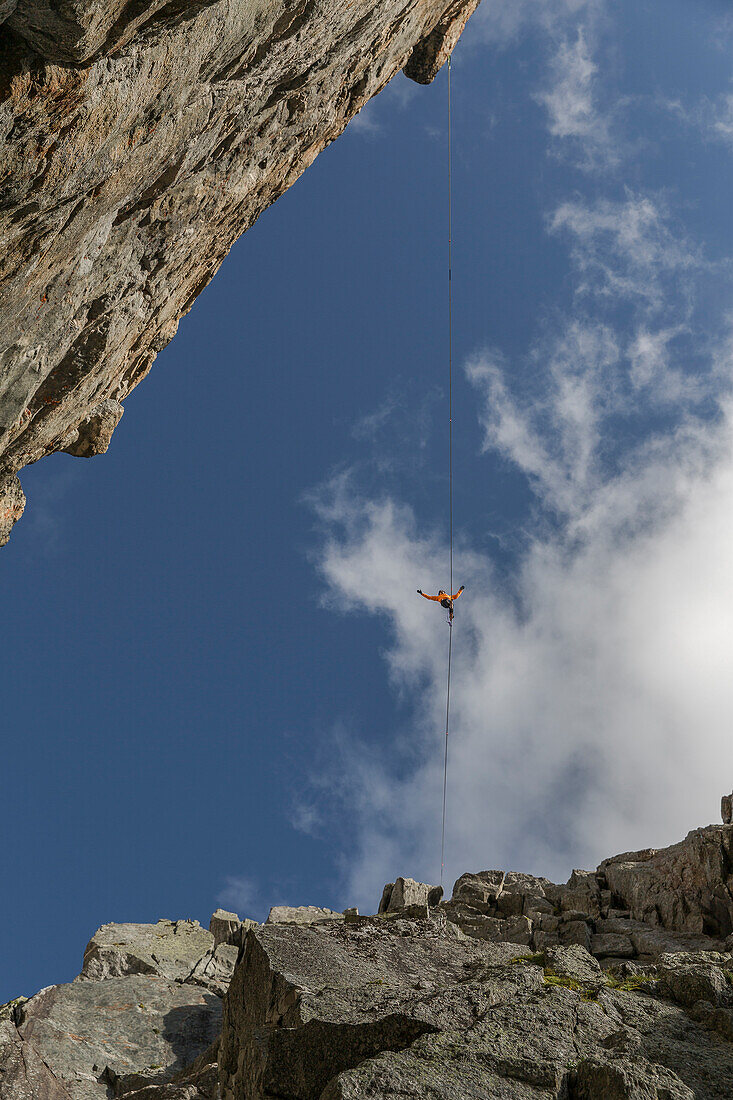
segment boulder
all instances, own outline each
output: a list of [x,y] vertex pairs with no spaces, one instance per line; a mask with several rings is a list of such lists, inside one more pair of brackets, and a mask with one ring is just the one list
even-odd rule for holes
[[613,1064],[592,1059],[583,1059],[572,1074],[572,1100],[658,1100],[696,1100],[696,1095],[674,1072],[641,1060],[634,1062],[625,1059]]
[[343,920],[343,914],[329,909],[312,906],[293,907],[287,906],[276,906],[271,908],[267,920],[267,924],[299,924],[304,925],[313,924],[323,921]]
[[561,943],[565,945],[579,945],[589,951],[591,946],[592,933],[589,925],[585,921],[579,920],[562,923],[559,927],[559,934]]
[[575,911],[591,917],[599,917],[601,913],[601,892],[596,873],[579,870],[574,870],[565,886],[561,888],[558,901],[562,911]]
[[626,853],[604,861],[599,868],[615,898],[628,908],[633,918],[651,925],[658,924],[670,931],[726,938],[733,930],[733,825],[712,825],[691,832],[682,842],[661,850],[648,849],[638,853]]
[[468,873],[461,876],[455,883],[453,889],[452,900],[462,902],[482,911],[490,912],[496,904],[498,897],[502,890],[505,878],[505,872],[492,870],[475,873]]
[[426,907],[438,905],[443,893],[442,888],[419,882],[413,879],[400,877],[396,879],[389,896],[389,900],[384,911],[391,912],[415,906]]
[[733,794],[724,795],[721,800],[721,813],[723,824],[730,825],[733,821]]
[[557,976],[581,982],[592,982],[600,980],[602,976],[601,968],[595,958],[582,946],[576,944],[569,946],[560,946],[547,949],[545,953],[545,965],[552,969]]
[[630,936],[614,933],[604,933],[591,935],[590,951],[593,955],[599,957],[607,957],[626,958],[635,956],[637,952]]
[[256,921],[246,918],[242,920],[234,913],[219,909],[214,912],[210,920],[209,930],[213,937],[213,943],[214,949],[221,944],[227,944],[240,947],[246,934],[247,929],[256,925]]
[[214,948],[214,937],[196,921],[186,920],[173,921],[161,918],[156,924],[106,924],[97,931],[85,949],[82,970],[78,980],[101,980],[133,974],[158,975],[175,981],[185,981],[202,958]]
[[691,1007],[701,1001],[720,1007],[733,1009],[733,990],[728,976],[732,964],[731,956],[712,952],[662,954],[656,962],[660,976],[660,990],[682,1005]]

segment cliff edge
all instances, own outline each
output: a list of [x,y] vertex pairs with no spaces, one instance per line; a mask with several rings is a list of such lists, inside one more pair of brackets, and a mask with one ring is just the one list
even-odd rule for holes
[[407,1097],[447,1100],[730,1100],[733,1090],[733,824],[725,823],[696,830],[671,848],[627,853],[604,861],[595,872],[574,871],[566,885],[518,872],[489,870],[462,875],[447,902],[438,888],[403,877],[386,886],[376,915],[311,907],[274,907],[264,925],[218,910],[205,930],[195,920],[105,925],[89,941],[79,978],[0,1007],[0,1100],[351,1100],[394,1100]]
[[22,513],[24,500],[16,472],[54,450],[87,457],[105,452],[127,397],[174,335],[180,320],[213,276],[235,241],[343,130],[353,115],[401,69],[421,84],[431,81],[448,56],[479,0],[151,0],[0,0],[0,365],[0,546]]

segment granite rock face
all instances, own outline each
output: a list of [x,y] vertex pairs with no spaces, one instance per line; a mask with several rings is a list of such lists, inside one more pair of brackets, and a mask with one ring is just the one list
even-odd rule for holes
[[492,870],[462,874],[447,901],[439,889],[406,877],[387,884],[376,916],[304,907],[275,907],[264,925],[218,909],[208,931],[192,920],[103,926],[85,950],[83,970],[76,981],[0,1006],[0,1100],[391,1100],[488,1100],[729,1100],[733,1095],[733,935],[725,937],[732,824],[699,829],[668,849],[627,853],[603,862],[595,872],[574,871],[565,885],[523,873]]
[[[472,1100],[500,1097],[515,1100],[648,1100],[716,1100],[733,1095],[733,1049],[704,1015],[690,1015],[682,998],[656,994],[657,978],[646,978],[637,985],[605,974],[583,947],[556,947],[545,956],[527,956],[520,947],[455,936],[449,924],[440,918],[421,921],[378,918],[310,926],[263,926],[250,932],[226,999],[220,1054],[221,1100],[364,1100],[396,1100],[403,1097]],[[717,997],[722,978],[696,983],[692,996]],[[731,955],[699,964],[712,976],[731,963]],[[716,999],[701,1002],[715,1012]]]
[[0,544],[22,512],[22,495],[14,474],[54,450],[85,456],[104,453],[128,392],[143,378],[235,241],[343,130],[350,118],[404,66],[417,81],[430,81],[450,53],[478,0],[212,0],[16,0],[0,0],[0,240]]
[[630,958],[649,963],[665,952],[725,950],[729,938],[733,945],[733,825],[710,826],[691,832],[685,840],[666,849],[626,853],[603,861],[595,872],[574,871],[566,884],[555,884],[546,879],[516,873],[493,870],[465,874],[455,882],[452,898],[438,908],[467,935],[492,942],[519,942],[540,952],[556,945],[579,944],[610,966]]
[[[218,1085],[218,1041],[221,1028],[222,1004],[240,949],[228,943],[215,944],[213,935],[194,921],[159,920],[156,924],[111,924],[101,927],[86,947],[81,974],[70,984],[49,987],[29,1000],[22,998],[0,1009],[0,1100],[105,1100],[109,1097],[134,1097],[138,1100],[216,1100]],[[228,914],[240,926],[237,914]]]

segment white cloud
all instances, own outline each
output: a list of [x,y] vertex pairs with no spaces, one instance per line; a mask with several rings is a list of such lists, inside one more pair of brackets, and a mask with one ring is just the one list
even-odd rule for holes
[[317,807],[314,803],[300,801],[296,801],[293,805],[291,809],[290,819],[292,827],[297,831],[309,836],[316,836],[322,823],[322,817]]
[[659,105],[678,119],[683,125],[696,131],[705,140],[733,145],[733,92],[727,92],[714,97],[704,96],[695,103],[686,102],[679,98],[663,98],[659,100]]
[[[622,203],[563,204],[548,225],[571,235],[573,259],[594,315],[576,312],[543,333],[521,363],[508,363],[497,350],[475,355],[466,368],[478,397],[485,446],[525,477],[534,490],[536,512],[525,524],[510,588],[500,583],[488,554],[457,542],[455,580],[468,586],[457,611],[454,646],[447,881],[466,870],[495,866],[565,877],[573,865],[590,865],[619,850],[672,841],[716,815],[720,769],[727,760],[733,692],[728,655],[733,648],[733,586],[729,583],[733,514],[733,339],[725,329],[696,349],[694,381],[679,344],[689,351],[695,286],[686,282],[703,264],[658,202],[632,194]],[[392,640],[385,656],[392,688],[413,707],[413,719],[394,746],[394,773],[351,739],[341,754],[333,789],[342,793],[357,824],[359,854],[346,873],[348,900],[373,907],[384,878],[403,873],[436,881],[439,852],[446,630],[441,611],[416,597],[414,589],[446,587],[448,550],[437,533],[419,529],[412,511],[393,497],[362,497],[347,473],[333,480],[316,505],[327,535],[318,561],[330,607],[382,615]],[[717,415],[696,416],[701,398],[717,406]],[[673,401],[673,414],[653,419]]]
[[550,88],[537,97],[548,110],[550,131],[555,137],[598,141],[606,138],[605,124],[599,119],[593,105],[592,84],[597,68],[593,61],[582,29],[580,29],[574,43],[562,42],[552,63],[553,81]]
[[469,21],[464,36],[464,40],[504,46],[516,40],[522,33],[535,28],[546,34],[554,34],[569,21],[576,20],[581,16],[602,8],[601,0],[484,0]]
[[[566,876],[573,864],[591,865],[613,851],[673,841],[691,827],[714,818],[729,746],[729,721],[733,698],[728,656],[733,648],[733,589],[730,584],[730,546],[733,535],[733,435],[729,408],[719,426],[707,429],[693,423],[652,447],[636,467],[609,481],[576,518],[573,542],[566,531],[532,540],[510,594],[496,585],[488,559],[462,547],[457,554],[457,579],[468,584],[456,620],[453,679],[453,730],[450,753],[448,876],[492,865]],[[392,501],[362,501],[344,495],[342,484],[334,494],[331,521],[341,526],[326,548],[321,565],[333,602],[389,616],[393,640],[386,659],[395,685],[415,692],[414,769],[402,780],[372,765],[351,776],[351,806],[361,818],[360,856],[351,869],[349,895],[373,906],[384,876],[404,873],[435,880],[440,826],[441,722],[445,685],[445,629],[440,612],[415,596],[414,587],[445,584],[446,547],[436,538],[418,537],[411,512]],[[372,607],[370,593],[385,592],[381,608]]]
[[468,377],[483,395],[481,419],[485,434],[485,449],[496,448],[523,472],[549,507],[565,515],[571,515],[586,507],[588,494],[597,488],[600,475],[599,445],[604,418],[617,407],[614,379],[620,362],[620,352],[614,333],[605,325],[575,322],[542,353],[538,373],[538,384],[530,402],[523,407],[508,388],[504,369],[492,355],[478,355],[468,363]]
[[[698,250],[685,237],[682,231],[672,223],[669,213],[661,202],[647,195],[628,193],[624,201],[599,200],[592,204],[582,200],[566,201],[556,209],[549,222],[550,232],[564,232],[570,235],[572,258],[583,277],[577,288],[579,294],[590,293],[633,299],[647,306],[660,306],[664,298],[665,280],[671,276],[680,277],[701,267],[703,262]],[[680,308],[676,298],[675,307]]]

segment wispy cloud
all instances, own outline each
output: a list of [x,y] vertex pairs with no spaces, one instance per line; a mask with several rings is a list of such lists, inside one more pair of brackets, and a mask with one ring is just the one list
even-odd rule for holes
[[574,39],[561,41],[551,62],[548,81],[544,89],[537,93],[536,99],[547,111],[549,133],[560,143],[570,144],[572,154],[581,167],[592,169],[618,164],[622,155],[621,140],[613,135],[609,116],[601,111],[597,101],[596,80],[598,68],[593,58],[585,30],[580,26]]
[[550,232],[569,234],[571,242],[571,256],[582,277],[577,286],[577,294],[592,294],[626,298],[643,303],[644,307],[661,305],[665,295],[665,281],[671,276],[682,276],[703,264],[699,249],[686,239],[684,232],[672,219],[661,200],[646,195],[629,193],[623,202],[602,199],[592,204],[580,199],[561,204],[549,219]]
[[259,887],[252,879],[242,876],[227,876],[224,887],[217,896],[217,901],[220,906],[236,912],[240,917],[259,919],[264,913],[264,906],[262,893]]
[[603,0],[482,0],[481,5],[471,19],[464,35],[467,44],[478,43],[504,47],[516,41],[522,33],[538,29],[546,36],[553,36],[563,31],[570,22],[575,22],[583,16],[591,16],[604,8]]
[[[456,627],[449,803],[449,872],[494,865],[565,876],[573,863],[592,864],[606,854],[643,843],[663,843],[714,815],[720,780],[708,761],[725,757],[733,689],[725,656],[733,644],[733,593],[727,581],[733,522],[733,439],[728,407],[715,429],[692,423],[655,442],[633,466],[603,484],[603,493],[580,495],[586,504],[572,508],[574,541],[568,542],[570,527],[531,540],[511,593],[501,590],[486,557],[462,547],[458,556],[460,579],[468,585]],[[320,564],[332,599],[345,608],[374,611],[363,595],[375,586],[389,593],[380,612],[388,617],[393,640],[386,658],[393,682],[415,692],[415,764],[404,779],[361,761],[349,787],[359,789],[360,856],[352,867],[348,893],[373,906],[383,877],[404,872],[435,880],[441,779],[439,713],[444,703],[445,657],[442,619],[413,596],[415,577],[436,584],[444,575],[447,548],[439,540],[418,536],[412,512],[391,500],[347,502],[337,488],[330,517],[340,530],[328,541]]]
[[[700,340],[693,321],[706,265],[659,198],[629,193],[623,201],[566,202],[548,219],[548,231],[566,237],[577,284],[572,312],[549,321],[519,364],[495,349],[471,356],[466,371],[476,393],[486,452],[508,464],[532,486],[537,512],[526,525],[510,583],[501,583],[489,555],[461,540],[456,548],[457,582],[466,584],[454,633],[453,710],[450,775],[449,874],[492,865],[566,876],[572,864],[592,865],[606,854],[643,843],[665,843],[715,814],[718,780],[708,761],[725,755],[733,687],[725,655],[733,645],[733,591],[727,580],[733,524],[733,341],[729,319],[719,316],[714,333]],[[409,752],[401,739],[383,767],[352,737],[339,765],[332,789],[347,793],[361,853],[346,871],[348,897],[373,907],[384,877],[403,873],[436,880],[442,773],[440,715],[445,703],[445,625],[413,591],[445,584],[447,546],[438,534],[419,528],[413,511],[389,493],[365,495],[345,471],[323,488],[316,505],[325,536],[317,559],[329,607],[381,615],[391,636],[385,659],[392,688],[412,704]],[[369,594],[385,593],[376,609]]]

